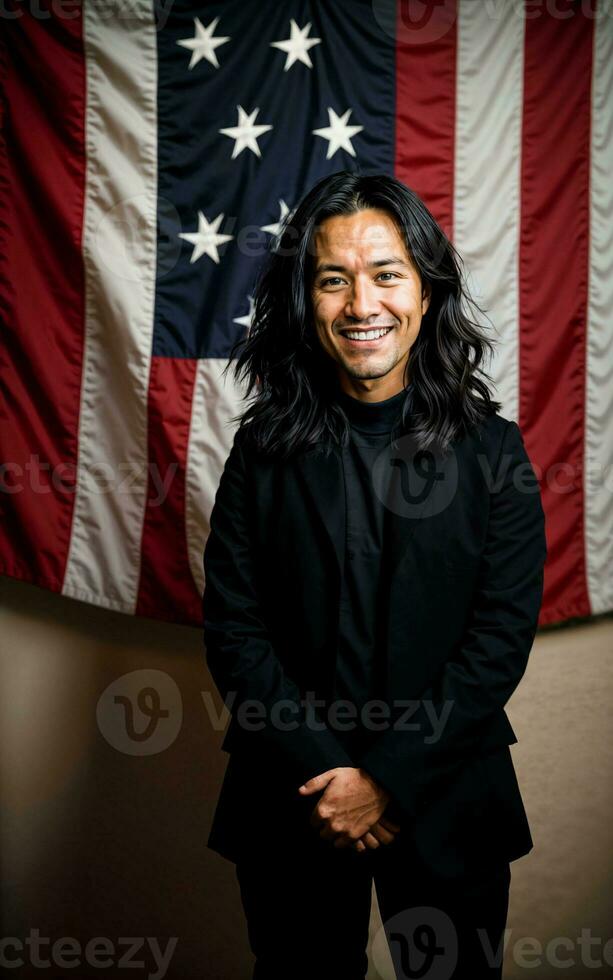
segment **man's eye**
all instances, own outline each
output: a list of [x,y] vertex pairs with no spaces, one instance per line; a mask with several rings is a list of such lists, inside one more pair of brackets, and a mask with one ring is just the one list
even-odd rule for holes
[[[329,277],[321,282],[322,287],[333,283],[341,281],[340,277]],[[381,272],[377,278],[380,276],[390,276],[397,277],[397,274],[393,272]]]

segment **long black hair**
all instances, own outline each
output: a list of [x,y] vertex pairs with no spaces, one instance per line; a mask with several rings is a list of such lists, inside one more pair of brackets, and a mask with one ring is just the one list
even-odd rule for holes
[[226,371],[233,362],[235,378],[240,384],[246,381],[245,400],[256,394],[246,410],[231,421],[239,421],[248,443],[267,456],[282,458],[316,443],[344,445],[349,436],[349,422],[337,398],[339,386],[336,363],[322,348],[316,332],[311,300],[314,254],[313,239],[319,225],[327,218],[373,208],[387,211],[395,221],[424,287],[431,289],[430,302],[405,366],[404,388],[412,381],[400,416],[401,431],[413,433],[416,449],[446,452],[452,441],[501,407],[478,372],[491,380],[481,367],[484,355],[494,349],[479,323],[468,315],[467,305],[485,312],[469,294],[462,271],[462,259],[420,197],[400,180],[385,174],[365,174],[341,171],[321,179],[286,220],[256,279],[252,322],[247,334],[233,345]]

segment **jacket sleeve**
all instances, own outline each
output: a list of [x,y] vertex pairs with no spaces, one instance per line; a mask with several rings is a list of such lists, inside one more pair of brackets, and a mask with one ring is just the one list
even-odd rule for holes
[[[391,793],[393,802],[404,812],[414,817],[430,787],[473,753],[493,716],[502,710],[523,676],[535,635],[542,598],[546,554],[545,519],[538,482],[529,459],[518,424],[511,420],[505,428],[492,480],[487,532],[469,619],[461,644],[420,699],[419,707],[408,725],[393,727],[400,713],[391,711],[390,723],[365,754],[356,762]],[[441,720],[442,731],[435,733],[423,701],[430,701],[430,714]]]
[[246,462],[239,429],[235,434],[233,445],[222,472],[210,518],[210,529],[204,551],[205,585],[202,602],[206,660],[212,677],[228,708],[238,721],[249,744],[273,753],[282,764],[285,773],[296,778],[296,789],[306,780],[331,768],[356,765],[310,703],[307,707],[297,685],[286,673],[273,647],[259,604],[250,525]]

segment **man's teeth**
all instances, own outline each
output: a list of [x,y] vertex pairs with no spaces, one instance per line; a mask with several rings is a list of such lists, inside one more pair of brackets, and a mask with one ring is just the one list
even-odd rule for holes
[[389,332],[393,328],[380,328],[380,329],[365,331],[347,331],[343,334],[348,338],[354,340],[370,340],[377,339]]

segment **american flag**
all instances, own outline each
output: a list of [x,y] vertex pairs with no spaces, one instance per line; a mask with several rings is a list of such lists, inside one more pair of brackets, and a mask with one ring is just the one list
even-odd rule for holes
[[40,2],[33,8],[18,2],[3,4],[0,194],[0,306],[3,328],[3,380],[0,572],[74,598],[131,614],[200,626],[204,548],[214,496],[243,400],[230,371],[223,374],[233,342],[249,328],[255,275],[283,221],[318,178],[341,169],[394,174],[421,195],[464,259],[469,288],[485,308],[498,352],[489,367],[504,416],[518,421],[543,490],[549,551],[541,625],[613,609],[613,349],[613,6],[610,2],[479,0],[281,0]]

